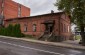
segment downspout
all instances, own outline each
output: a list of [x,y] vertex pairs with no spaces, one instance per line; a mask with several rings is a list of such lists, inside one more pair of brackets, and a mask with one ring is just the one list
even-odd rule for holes
[[60,35],[60,14],[58,20],[59,32],[59,37]]
[[58,37],[58,41],[61,42],[60,30],[60,21],[61,17],[60,19],[61,15],[59,13],[58,24],[59,28],[58,26],[59,32]]

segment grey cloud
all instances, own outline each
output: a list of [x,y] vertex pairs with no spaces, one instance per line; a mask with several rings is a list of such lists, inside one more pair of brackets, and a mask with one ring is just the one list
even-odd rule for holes
[[58,11],[56,7],[55,8],[54,4],[56,0],[13,0],[20,3],[26,6],[31,8],[31,15],[38,15],[48,13],[52,10],[54,10],[56,13]]

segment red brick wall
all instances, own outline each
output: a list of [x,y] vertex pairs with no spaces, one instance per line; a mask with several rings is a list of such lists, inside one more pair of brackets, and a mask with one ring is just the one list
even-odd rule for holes
[[16,18],[18,15],[18,3],[16,3],[10,0],[4,0],[4,13],[5,19]]
[[[7,21],[5,22],[7,22],[5,26],[8,26],[9,23],[14,24],[19,23],[21,25],[21,29],[22,33],[27,34],[38,36],[39,36],[43,33],[45,29],[45,25],[44,24],[40,24],[47,20],[55,20],[54,30],[53,31],[55,35],[62,36],[66,38],[67,40],[69,38],[70,34],[70,21],[69,17],[66,17],[65,19],[64,14],[61,18],[62,13],[59,14],[56,14],[44,15],[32,17],[22,18],[17,20]],[[61,23],[66,24],[64,25],[69,26],[69,32],[62,32],[61,28],[62,30],[61,24],[59,24]],[[33,32],[33,24],[36,24],[37,25],[36,30],[36,32]],[[27,28],[28,28],[27,32],[24,32],[24,24],[27,24]],[[59,18],[60,19],[60,23],[59,22]],[[66,30],[68,29],[67,27]],[[64,28],[64,27],[63,26],[63,28]]]
[[30,16],[30,7],[29,9],[26,7],[21,5],[21,17],[26,17]]
[[[26,34],[34,35],[38,36],[42,34],[40,33],[43,33],[45,29],[43,24],[40,23],[44,21],[43,18],[37,17],[35,18],[24,19],[19,21],[18,21],[21,25],[21,31]],[[24,24],[27,24],[28,28],[28,31],[26,32],[24,32]],[[37,27],[36,32],[33,32],[33,24],[36,24],[37,25],[36,29]]]
[[[60,23],[60,28],[61,26],[60,31],[60,35],[66,38],[67,39],[68,39],[71,33],[71,27],[70,29],[71,25],[69,16],[66,16],[66,14],[62,14],[61,16]],[[63,26],[63,27],[62,28],[62,26]],[[69,27],[68,28],[68,26],[69,26]],[[69,30],[68,31],[68,29],[69,29]]]
[[[10,19],[18,17],[18,12],[19,4],[13,1],[9,0],[4,0],[4,13],[5,19]],[[24,7],[26,6],[21,5],[21,17],[31,16],[30,15],[30,8]]]

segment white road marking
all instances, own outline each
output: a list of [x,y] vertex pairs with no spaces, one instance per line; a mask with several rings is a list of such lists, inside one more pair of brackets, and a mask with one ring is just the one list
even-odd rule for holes
[[52,54],[61,55],[66,55],[64,54],[59,53],[48,51],[39,49],[28,47],[24,46],[11,43],[0,41],[0,43],[8,44],[14,46],[20,47],[32,50],[39,51]]

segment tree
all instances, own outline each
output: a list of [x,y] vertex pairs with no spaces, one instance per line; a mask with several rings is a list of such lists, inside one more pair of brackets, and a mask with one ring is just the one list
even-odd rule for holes
[[85,45],[85,35],[84,31],[85,23],[85,0],[56,0],[55,6],[57,6],[59,10],[64,11],[66,14],[71,16],[71,22],[75,24],[80,28],[81,32],[82,41],[82,45]]

